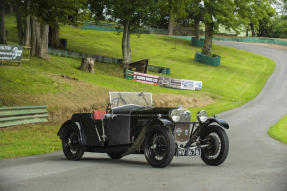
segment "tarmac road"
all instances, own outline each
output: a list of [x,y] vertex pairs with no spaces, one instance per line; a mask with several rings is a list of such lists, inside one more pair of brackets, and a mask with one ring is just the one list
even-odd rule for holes
[[267,135],[267,129],[287,113],[287,51],[263,46],[229,42],[216,42],[220,44],[238,48],[261,54],[276,61],[276,68],[263,90],[255,99],[243,106],[223,113],[218,116],[229,122],[231,127],[227,132],[230,140],[230,153],[228,158],[221,166],[215,167],[207,166],[198,158],[175,157],[171,165],[163,169],[154,169],[147,164],[143,155],[130,155],[120,160],[111,160],[104,154],[85,154],[83,161],[66,161],[62,152],[58,152],[42,155],[0,161],[0,191],[11,191],[23,190],[32,191],[80,190],[93,191],[138,191],[147,190],[152,191],[156,190],[177,191],[266,191],[287,191],[287,146],[274,140]]

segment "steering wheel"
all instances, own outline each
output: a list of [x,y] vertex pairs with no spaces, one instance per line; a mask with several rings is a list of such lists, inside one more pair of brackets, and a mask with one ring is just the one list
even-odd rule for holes
[[116,104],[118,107],[119,103],[123,103],[121,104],[126,105],[127,104],[125,99],[124,99],[121,97],[115,97],[117,98],[113,98],[111,101],[111,105],[113,105],[113,103],[117,103]]

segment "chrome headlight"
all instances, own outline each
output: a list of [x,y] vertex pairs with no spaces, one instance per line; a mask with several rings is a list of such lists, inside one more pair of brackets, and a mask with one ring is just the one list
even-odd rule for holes
[[[190,116],[190,113],[189,111],[181,107],[177,108],[179,109],[175,109],[171,111],[169,115],[173,122],[175,122],[175,123],[179,121],[181,117],[182,117],[186,116],[182,114],[187,114],[185,115]],[[184,118],[183,120],[188,120],[186,119]],[[188,113],[189,115],[187,115]],[[189,120],[191,119],[187,119]]]
[[176,123],[177,122],[180,120],[180,114],[181,116],[180,110],[176,109],[172,110],[170,113],[170,117],[172,120],[172,121]]
[[197,113],[197,118],[199,122],[203,123],[207,121],[208,117],[208,115],[206,111],[204,110],[202,110]]

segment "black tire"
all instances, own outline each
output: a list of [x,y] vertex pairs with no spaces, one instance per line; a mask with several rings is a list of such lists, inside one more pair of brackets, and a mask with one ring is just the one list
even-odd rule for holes
[[121,159],[123,157],[123,153],[107,153],[108,156],[112,159]]
[[166,127],[156,126],[154,126],[147,130],[147,131],[144,142],[144,151],[145,157],[148,163],[152,166],[156,168],[161,168],[165,167],[170,164],[174,156],[175,150],[175,146],[174,137],[169,129],[164,128]]
[[225,131],[219,126],[215,125],[211,125],[202,130],[200,137],[200,140],[205,140],[200,142],[203,144],[208,144],[211,146],[204,148],[202,148],[201,157],[204,162],[208,165],[215,166],[217,166],[223,163],[227,157],[229,150],[229,141]]
[[62,142],[62,147],[64,154],[68,160],[81,160],[84,153],[84,147],[81,142],[81,139],[79,130],[77,126],[73,124],[69,125],[71,126],[65,128],[63,133]]

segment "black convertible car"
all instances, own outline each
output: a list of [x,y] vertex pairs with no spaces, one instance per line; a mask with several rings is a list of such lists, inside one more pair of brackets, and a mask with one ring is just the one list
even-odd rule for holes
[[199,111],[197,115],[198,122],[191,122],[190,112],[180,106],[176,108],[153,107],[151,93],[135,92],[110,92],[110,104],[108,104],[106,111],[96,110],[92,113],[79,113],[73,114],[71,119],[65,122],[61,127],[58,134],[62,141],[63,152],[68,160],[80,160],[85,152],[92,152],[107,153],[113,159],[119,159],[129,154],[144,154],[149,164],[154,167],[164,167],[170,164],[174,156],[201,156],[202,160],[207,164],[216,166],[224,162],[228,154],[229,146],[228,138],[224,130],[230,128],[226,122],[215,117],[209,118],[204,110]]

